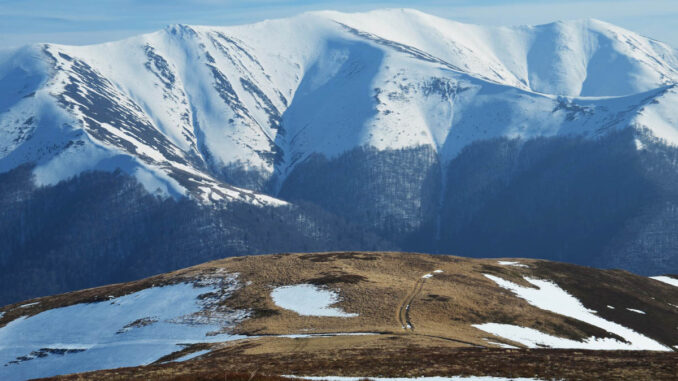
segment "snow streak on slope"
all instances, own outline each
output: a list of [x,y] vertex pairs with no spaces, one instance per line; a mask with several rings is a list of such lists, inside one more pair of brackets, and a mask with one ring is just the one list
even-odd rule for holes
[[608,321],[598,316],[595,312],[584,307],[580,301],[552,282],[524,277],[527,281],[538,288],[525,287],[492,275],[483,274],[503,288],[510,290],[533,306],[582,321],[622,337],[627,342],[621,342],[615,339],[591,337],[582,342],[551,336],[530,328],[506,324],[491,323],[477,324],[474,327],[504,338],[517,342],[532,348],[539,346],[547,346],[557,348],[570,348],[616,350],[647,350],[670,351],[671,349],[649,338],[630,329],[613,322]]
[[54,183],[87,170],[112,170],[118,167],[135,176],[151,192],[176,196],[187,194],[206,203],[224,200],[240,200],[262,205],[281,203],[227,184],[274,193],[296,165],[315,153],[330,157],[367,145],[382,150],[431,146],[445,164],[474,141],[502,137],[526,139],[535,137],[572,134],[596,137],[610,129],[635,126],[676,144],[675,85],[678,75],[678,54],[670,47],[597,20],[563,22],[533,27],[496,28],[461,24],[410,10],[384,10],[358,14],[315,12],[291,18],[230,27],[172,25],[161,31],[116,42],[90,46],[40,45],[19,50],[0,64],[0,172],[25,163],[37,163],[36,180],[39,185]]
[[678,279],[667,276],[653,276],[655,277],[651,277],[651,278],[665,283],[670,285],[678,287]]
[[3,380],[18,380],[99,369],[149,364],[168,354],[183,349],[183,345],[200,342],[219,342],[243,338],[224,334],[208,334],[231,326],[248,315],[243,311],[224,312],[216,309],[215,291],[221,297],[227,297],[238,287],[235,278],[226,278],[217,284],[196,285],[185,283],[147,289],[103,302],[78,304],[46,311],[34,316],[18,318],[0,329],[0,375]]

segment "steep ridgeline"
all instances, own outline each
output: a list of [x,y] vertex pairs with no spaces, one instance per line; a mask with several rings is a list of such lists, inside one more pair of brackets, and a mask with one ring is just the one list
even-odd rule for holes
[[[158,32],[106,44],[79,47],[45,44],[26,47],[0,57],[0,176],[8,176],[24,187],[0,184],[4,218],[0,222],[2,269],[67,268],[63,288],[39,292],[53,292],[97,283],[77,270],[87,258],[140,257],[171,247],[145,274],[213,258],[204,247],[232,240],[231,229],[242,230],[251,221],[282,236],[282,225],[298,232],[316,226],[334,237],[310,242],[312,235],[289,235],[288,250],[397,247],[410,250],[490,256],[508,252],[525,257],[551,258],[605,267],[622,267],[642,273],[678,272],[678,183],[674,144],[678,141],[678,52],[670,47],[598,20],[587,20],[506,28],[465,25],[410,10],[385,10],[359,14],[318,12],[242,26],[220,27],[173,25]],[[253,232],[255,239],[221,255],[283,249]],[[111,227],[123,223],[132,228],[140,244],[113,228],[100,241],[86,231],[88,226]],[[169,203],[195,208],[190,237],[172,224],[187,221]],[[98,193],[96,214],[77,208],[85,188]],[[71,251],[90,253],[50,264],[41,259]],[[235,204],[249,210],[247,219],[213,217],[236,209]],[[139,201],[116,188],[133,189],[150,211],[137,213]],[[160,236],[155,227],[168,227]]]

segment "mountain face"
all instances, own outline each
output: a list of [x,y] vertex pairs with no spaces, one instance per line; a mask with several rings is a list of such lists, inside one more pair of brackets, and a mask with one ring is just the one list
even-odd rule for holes
[[110,370],[76,375],[66,379],[189,379],[222,380],[225,374],[256,372],[269,375],[381,377],[456,376],[498,377],[523,380],[570,379],[599,380],[630,379],[675,380],[678,333],[675,326],[678,309],[678,278],[671,276],[648,278],[618,270],[603,270],[541,260],[517,259],[474,259],[450,256],[386,252],[332,252],[326,253],[249,256],[224,259],[141,280],[24,301],[0,308],[0,375],[7,381],[106,369]]
[[[410,10],[387,10],[358,14],[319,12],[243,26],[223,27],[172,25],[158,32],[106,44],[87,46],[33,45],[0,56],[0,236],[1,279],[13,277],[0,302],[143,276],[228,255],[286,250],[401,249],[480,256],[507,254],[629,269],[644,274],[678,272],[678,181],[676,167],[678,132],[678,51],[666,45],[597,20],[568,21],[538,26],[488,27],[461,24]],[[56,288],[36,289],[30,278],[59,278]],[[146,263],[133,271],[128,263]]]

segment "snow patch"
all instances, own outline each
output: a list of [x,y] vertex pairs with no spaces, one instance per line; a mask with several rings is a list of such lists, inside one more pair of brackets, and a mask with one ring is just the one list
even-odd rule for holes
[[530,266],[514,261],[498,261],[498,264],[506,266],[522,267],[527,268]]
[[201,350],[194,352],[188,354],[174,360],[172,361],[175,362],[183,362],[200,356],[208,353],[211,352],[211,349],[207,349],[205,350]]
[[422,278],[427,279],[432,277],[434,275],[431,273],[429,273],[424,275],[423,274]]
[[443,270],[438,269],[438,270],[433,271],[433,273],[443,273]]
[[667,284],[678,287],[678,279],[673,278],[668,276],[653,276],[655,277],[650,277],[650,278]]
[[615,309],[615,307],[610,305],[607,305],[607,308],[610,309]]
[[326,290],[310,284],[299,284],[295,285],[277,287],[271,292],[271,296],[275,304],[280,307],[286,309],[291,310],[303,316],[345,317],[355,317],[359,315],[355,313],[347,313],[339,308],[329,307],[339,302],[339,297],[337,293],[331,290]]
[[24,304],[19,306],[18,308],[25,308],[39,304],[41,302],[32,302],[34,303],[30,303]]
[[608,321],[596,315],[594,311],[588,309],[582,305],[580,301],[551,281],[541,280],[525,277],[524,279],[538,288],[536,289],[525,287],[492,275],[483,274],[501,287],[509,290],[535,307],[573,318],[603,329],[624,338],[627,343],[608,338],[601,339],[593,337],[587,339],[582,342],[554,337],[530,328],[521,327],[505,324],[487,323],[474,326],[485,331],[529,346],[541,344],[561,348],[602,349],[639,350],[654,350],[665,351],[671,349],[641,334],[619,324]]
[[639,310],[630,308],[625,308],[629,311],[634,312],[640,314],[647,314],[643,311]]
[[491,323],[475,324],[473,326],[491,334],[522,344],[529,348],[552,347],[550,348],[571,349],[608,350],[631,349],[636,348],[628,348],[626,344],[610,338],[597,338],[593,337],[585,339],[583,342],[554,336],[544,333],[535,329],[508,324]]

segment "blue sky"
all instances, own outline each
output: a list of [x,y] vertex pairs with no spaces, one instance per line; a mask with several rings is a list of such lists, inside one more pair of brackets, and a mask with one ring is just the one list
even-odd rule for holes
[[320,0],[316,1],[294,0],[71,0],[0,0],[0,49],[36,42],[49,42],[69,44],[86,44],[119,39],[133,35],[157,30],[168,24],[177,23],[211,25],[227,25],[247,23],[270,18],[284,17],[311,10],[332,9],[344,11],[362,11],[379,8],[400,7],[416,8],[422,11],[463,22],[496,25],[537,24],[563,19],[573,19],[591,17],[601,19],[670,44],[678,49],[678,0],[557,0],[464,0],[390,1]]

